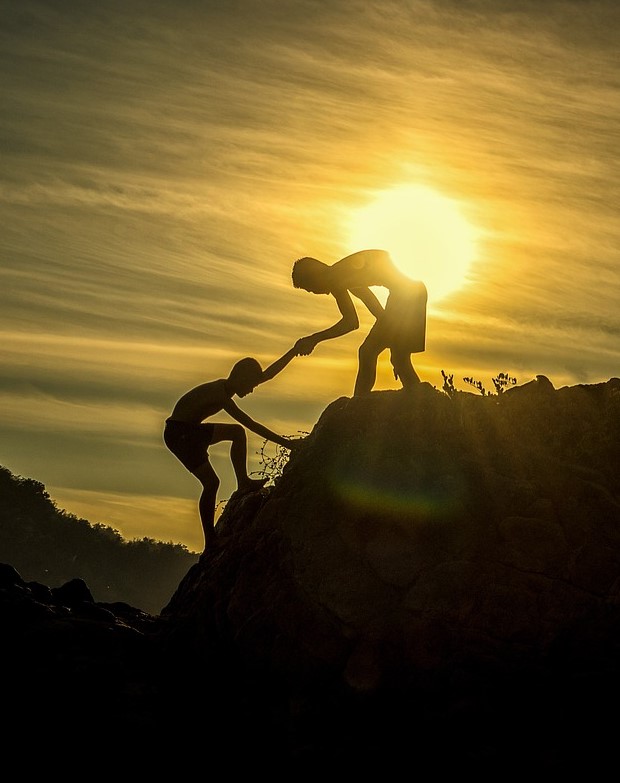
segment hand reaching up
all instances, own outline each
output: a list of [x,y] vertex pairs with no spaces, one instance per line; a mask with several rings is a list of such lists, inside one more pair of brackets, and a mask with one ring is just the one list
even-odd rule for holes
[[286,448],[292,451],[297,450],[305,439],[305,437],[298,438],[286,438],[285,448]]

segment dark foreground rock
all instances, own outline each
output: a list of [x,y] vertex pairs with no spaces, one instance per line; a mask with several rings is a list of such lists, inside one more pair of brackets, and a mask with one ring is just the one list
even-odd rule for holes
[[541,377],[494,397],[455,392],[451,397],[423,383],[415,392],[376,392],[364,398],[342,398],[330,404],[272,488],[230,500],[217,526],[215,543],[188,572],[167,607],[155,618],[126,606],[95,604],[83,591],[77,602],[4,573],[2,615],[7,640],[2,671],[13,671],[11,714],[29,714],[94,732],[110,730],[134,737],[163,737],[167,748],[226,756],[228,766],[298,770],[340,764],[350,771],[404,764],[421,773],[494,772],[501,776],[602,769],[615,752],[620,674],[620,381],[557,389]]

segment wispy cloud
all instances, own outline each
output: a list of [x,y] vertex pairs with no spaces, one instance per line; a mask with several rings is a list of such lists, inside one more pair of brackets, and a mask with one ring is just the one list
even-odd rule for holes
[[[360,248],[348,248],[345,227],[351,212],[385,187],[416,182],[456,199],[480,232],[479,251],[466,286],[429,311],[427,351],[415,359],[425,380],[441,386],[440,369],[471,375],[511,371],[524,380],[546,373],[555,384],[602,381],[618,374],[619,222],[617,40],[620,10],[613,0],[537,2],[426,0],[422,2],[193,2],[126,0],[68,7],[25,0],[5,7],[0,35],[0,138],[4,160],[0,178],[0,358],[3,364],[0,460],[55,486],[93,494],[93,508],[127,492],[126,523],[156,512],[130,512],[132,490],[144,500],[154,490],[192,506],[196,487],[159,443],[161,421],[176,398],[194,383],[226,374],[236,359],[251,354],[267,365],[300,337],[332,324],[339,315],[332,301],[292,289],[289,271],[294,258],[308,254],[331,261]],[[363,314],[360,332],[319,346],[312,356],[295,359],[282,375],[244,401],[251,415],[287,432],[309,428],[332,398],[352,392],[357,346],[371,321]],[[378,381],[390,384],[389,367],[382,356]],[[217,468],[226,471],[227,453],[217,453]]]

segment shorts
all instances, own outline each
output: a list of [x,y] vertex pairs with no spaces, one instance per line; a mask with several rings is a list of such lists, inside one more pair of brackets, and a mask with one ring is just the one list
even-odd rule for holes
[[214,432],[214,423],[194,423],[167,419],[163,433],[163,440],[167,447],[189,472],[193,473],[208,460],[208,447],[211,443]]
[[397,291],[392,291],[389,295],[385,305],[384,313],[377,320],[370,332],[371,339],[393,351],[409,354],[425,351],[427,292],[423,284],[413,281]]

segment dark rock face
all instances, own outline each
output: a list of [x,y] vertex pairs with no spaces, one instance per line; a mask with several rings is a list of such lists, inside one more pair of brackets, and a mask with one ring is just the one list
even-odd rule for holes
[[[161,616],[128,623],[139,640],[142,668],[124,645],[106,651],[122,688],[133,694],[133,726],[162,730],[167,738],[230,751],[230,758],[253,765],[346,763],[348,769],[401,762],[421,771],[458,772],[488,768],[511,773],[592,771],[614,745],[616,704],[620,691],[620,381],[557,389],[540,375],[536,380],[493,397],[457,392],[451,397],[423,383],[415,392],[375,392],[364,398],[339,398],[328,407],[272,488],[230,500],[217,526],[215,545],[191,568]],[[91,610],[112,612],[112,617],[94,619],[110,632],[120,623],[115,607],[91,605]],[[127,714],[127,700],[120,699],[114,721]],[[80,651],[88,659],[89,642]]]
[[[96,604],[84,580],[74,579],[55,589],[36,582],[25,582],[12,566],[0,563],[0,623],[2,630],[0,653],[1,708],[4,763],[52,773],[70,769],[73,761],[80,760],[82,767],[92,768],[96,755],[84,755],[110,745],[110,736],[135,737],[152,733],[158,725],[156,708],[161,700],[158,672],[161,664],[153,634],[158,619],[121,602]],[[98,766],[101,772],[106,754],[102,753]]]
[[[493,397],[459,393],[451,398],[423,383],[415,393],[377,392],[365,398],[339,398],[326,409],[300,452],[293,456],[272,491],[230,500],[217,527],[217,543],[190,571],[163,613],[171,638],[191,639],[191,646],[252,674],[251,680],[273,678],[295,704],[299,724],[316,710],[324,720],[328,702],[344,722],[335,735],[344,746],[359,747],[360,733],[350,713],[364,714],[371,729],[363,742],[365,752],[376,743],[379,752],[418,725],[412,717],[432,703],[433,723],[463,710],[458,733],[472,746],[471,727],[503,705],[510,723],[536,725],[535,709],[521,710],[523,699],[535,697],[557,721],[549,747],[564,740],[567,688],[573,707],[596,696],[584,682],[603,692],[611,683],[595,682],[602,669],[617,673],[620,636],[620,381],[555,390],[545,377]],[[327,719],[310,753],[333,751],[333,727]],[[422,744],[431,741],[425,728]]]

